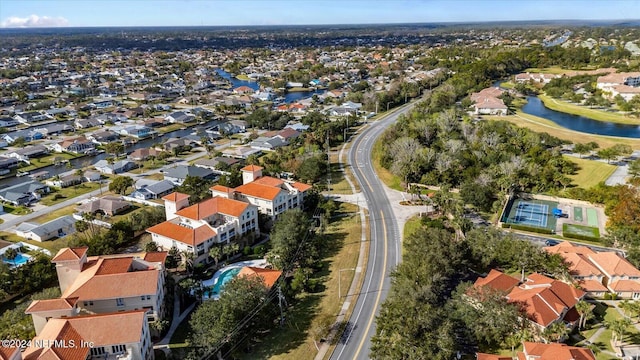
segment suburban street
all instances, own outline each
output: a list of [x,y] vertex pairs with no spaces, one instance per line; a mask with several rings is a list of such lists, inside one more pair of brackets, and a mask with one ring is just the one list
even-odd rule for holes
[[414,102],[373,123],[356,137],[348,154],[348,163],[363,192],[369,212],[370,226],[370,244],[368,260],[363,285],[354,307],[347,329],[332,354],[331,359],[368,359],[369,351],[371,344],[371,338],[375,333],[375,316],[379,313],[380,306],[386,297],[390,288],[390,274],[400,261],[401,249],[401,232],[384,184],[379,179],[374,169],[371,159],[372,148],[376,140],[388,126],[395,122],[400,115],[406,113],[413,107]]

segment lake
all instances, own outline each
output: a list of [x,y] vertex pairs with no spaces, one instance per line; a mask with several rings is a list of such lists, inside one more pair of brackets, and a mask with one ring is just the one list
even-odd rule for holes
[[[222,77],[230,81],[233,88],[244,86],[250,87],[251,89],[258,90],[260,87],[259,83],[255,81],[250,81],[240,80],[235,77],[232,77],[231,74],[221,69],[216,69],[216,73]],[[290,103],[295,102],[303,99],[311,97],[315,94],[321,95],[327,90],[321,89],[316,90],[303,92],[289,92],[284,95],[284,103]]]

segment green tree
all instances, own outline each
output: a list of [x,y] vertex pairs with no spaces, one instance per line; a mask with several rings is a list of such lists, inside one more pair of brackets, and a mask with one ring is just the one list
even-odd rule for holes
[[144,249],[145,252],[154,252],[158,251],[158,247],[157,243],[153,241],[149,241],[149,242],[145,244]]
[[635,159],[635,160],[629,163],[628,170],[629,175],[633,177],[633,178],[637,178],[640,177],[640,157],[639,159]]
[[206,180],[200,177],[192,176],[188,175],[182,184],[176,188],[176,191],[186,194],[190,195],[190,202],[195,203],[201,202],[203,200],[211,197],[210,188],[213,184],[213,182],[209,180]]
[[124,146],[122,143],[118,142],[111,142],[104,145],[104,149],[107,154],[111,154],[115,157],[123,153],[124,151]]
[[583,330],[585,326],[588,319],[589,319],[589,315],[591,315],[592,305],[584,300],[580,300],[575,306],[575,308],[579,315],[580,316],[578,326],[579,330]]
[[18,255],[18,251],[14,248],[9,248],[4,252],[3,257],[11,261],[15,259]]
[[299,209],[288,210],[281,214],[275,222],[271,232],[271,249],[268,254],[271,263],[278,269],[286,269],[291,270],[295,265],[295,263],[306,257],[304,251],[303,241],[309,236],[310,222],[306,215]]
[[212,246],[209,250],[209,255],[214,261],[216,268],[218,265],[218,263],[220,259],[222,256],[222,248],[219,246]]
[[126,194],[128,188],[132,186],[133,186],[134,182],[132,178],[127,176],[116,176],[111,182],[109,185],[109,190],[122,195]]
[[309,182],[307,181],[315,182],[319,181],[323,175],[325,175],[327,171],[328,165],[326,160],[319,156],[316,156],[305,159],[302,163],[298,168],[295,175],[299,179],[304,182]]

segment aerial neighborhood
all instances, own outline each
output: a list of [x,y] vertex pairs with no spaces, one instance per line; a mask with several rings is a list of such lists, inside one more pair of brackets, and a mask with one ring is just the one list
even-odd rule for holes
[[629,24],[492,24],[428,25],[423,24],[297,27],[92,28],[0,29],[0,241],[0,360],[74,359],[366,359],[597,360],[640,359],[640,29]]

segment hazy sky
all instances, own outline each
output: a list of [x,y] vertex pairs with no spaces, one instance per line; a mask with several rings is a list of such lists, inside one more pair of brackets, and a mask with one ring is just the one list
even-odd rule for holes
[[640,0],[367,0],[176,0],[0,0],[0,27],[102,26],[189,26],[212,25],[273,25],[296,24],[339,24],[433,22],[471,22],[501,20],[598,19],[640,19]]

